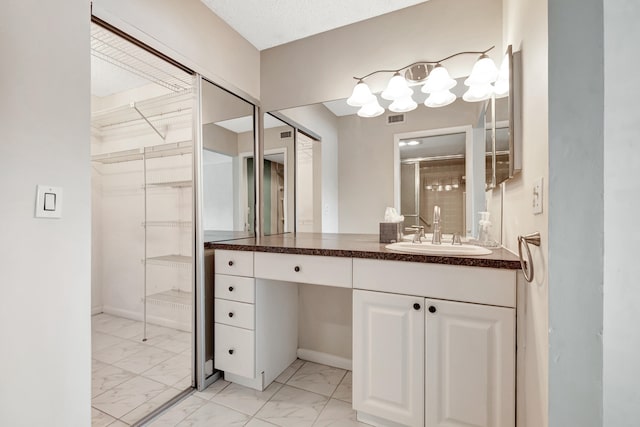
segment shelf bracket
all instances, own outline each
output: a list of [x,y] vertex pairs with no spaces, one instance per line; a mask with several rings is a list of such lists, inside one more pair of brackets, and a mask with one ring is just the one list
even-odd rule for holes
[[130,105],[141,117],[141,118],[145,120],[146,122],[155,132],[163,141],[166,141],[166,136],[161,133],[136,106],[135,102],[131,102]]

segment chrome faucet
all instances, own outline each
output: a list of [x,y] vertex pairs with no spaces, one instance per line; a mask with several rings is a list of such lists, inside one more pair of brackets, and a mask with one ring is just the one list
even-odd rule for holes
[[440,207],[436,205],[433,212],[433,227],[432,244],[436,244],[438,245],[442,243],[441,240],[440,217],[441,212],[440,211]]
[[418,243],[416,244],[422,243],[422,238],[425,237],[424,230],[424,226],[411,226],[412,229],[413,227],[416,231],[413,237],[412,242],[413,243]]

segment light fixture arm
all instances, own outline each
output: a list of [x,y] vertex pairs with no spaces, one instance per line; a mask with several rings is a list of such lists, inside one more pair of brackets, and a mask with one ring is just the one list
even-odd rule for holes
[[403,70],[410,68],[414,66],[422,64],[427,65],[435,65],[461,55],[473,54],[478,55],[483,55],[495,48],[495,45],[483,51],[465,51],[456,53],[448,56],[437,61],[418,61],[402,67],[397,69],[389,69],[377,70],[370,73],[364,76],[360,77],[354,77],[352,78],[358,81],[363,81],[367,78],[373,75],[380,73],[398,73]]

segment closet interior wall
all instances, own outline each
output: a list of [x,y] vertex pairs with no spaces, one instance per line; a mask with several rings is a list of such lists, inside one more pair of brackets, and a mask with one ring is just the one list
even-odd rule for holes
[[192,110],[194,103],[193,77],[149,53],[141,54],[139,49],[97,25],[92,25],[91,51],[93,72],[99,76],[92,88],[92,207],[93,217],[92,295],[93,314],[101,312],[185,331],[192,330],[193,272],[193,226],[192,222],[193,130]]

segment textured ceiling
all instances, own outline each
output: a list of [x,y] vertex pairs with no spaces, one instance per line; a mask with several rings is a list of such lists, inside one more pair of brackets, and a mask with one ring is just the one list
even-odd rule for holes
[[262,50],[377,16],[424,2],[427,0],[202,0],[213,12],[226,22],[258,49]]

